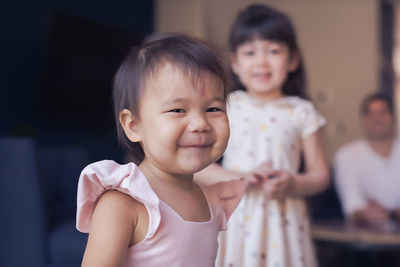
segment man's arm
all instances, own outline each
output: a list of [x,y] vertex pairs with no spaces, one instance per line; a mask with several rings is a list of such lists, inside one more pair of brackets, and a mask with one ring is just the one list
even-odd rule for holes
[[368,201],[362,193],[361,185],[357,171],[357,157],[354,153],[354,149],[349,149],[349,147],[345,147],[338,150],[335,155],[334,162],[334,168],[335,178],[334,180],[338,195],[340,199],[343,211],[347,218],[350,218],[357,222],[364,223],[369,222],[365,213],[368,209]]

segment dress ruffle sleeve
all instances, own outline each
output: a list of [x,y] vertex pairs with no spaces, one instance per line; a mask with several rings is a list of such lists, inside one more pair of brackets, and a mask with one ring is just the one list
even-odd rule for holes
[[302,100],[297,107],[294,112],[297,119],[297,123],[298,123],[302,139],[304,139],[316,132],[319,129],[326,125],[326,121],[324,117],[317,111],[315,107],[312,103],[308,101]]
[[113,189],[129,195],[138,201],[144,204],[147,210],[149,217],[149,228],[146,238],[151,238],[158,229],[161,220],[159,205],[159,199],[151,188],[146,178],[137,166],[132,163],[122,165],[110,160],[104,160],[88,165],[82,172],[79,179],[77,197],[77,218],[76,226],[79,231],[84,232],[89,232],[93,212],[97,201],[104,192]]

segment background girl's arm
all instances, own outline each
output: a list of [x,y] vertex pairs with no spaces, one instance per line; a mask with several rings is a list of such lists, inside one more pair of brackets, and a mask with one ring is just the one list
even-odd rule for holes
[[281,200],[288,196],[298,196],[303,197],[312,195],[322,191],[329,185],[329,173],[322,146],[320,142],[320,130],[303,140],[303,147],[302,147],[306,165],[306,173],[302,174],[295,174],[293,175],[287,171],[283,170],[271,171],[270,173],[274,179],[265,179],[262,185],[266,197],[270,199],[276,199]]
[[319,130],[303,140],[303,153],[306,165],[306,173],[294,175],[292,183],[290,190],[290,194],[294,196],[309,196],[317,193],[322,191],[327,188],[330,182],[328,165],[327,164],[322,146],[320,140],[321,130]]
[[97,202],[92,218],[88,241],[84,256],[82,266],[96,266],[100,267],[123,266],[126,259],[127,250],[132,240],[133,232],[137,224],[139,216],[141,212],[140,206],[141,204],[128,195],[114,190],[110,190],[103,194]]

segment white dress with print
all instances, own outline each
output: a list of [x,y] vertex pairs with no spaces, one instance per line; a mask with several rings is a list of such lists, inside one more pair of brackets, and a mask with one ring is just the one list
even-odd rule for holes
[[[219,239],[220,243],[216,266],[233,267],[257,267],[261,266],[276,267],[312,267],[317,266],[310,234],[308,213],[305,201],[301,198],[287,198],[282,201],[266,200],[261,190],[252,188],[248,190],[230,219],[227,232],[220,233]],[[314,133],[325,124],[325,120],[315,109],[311,102],[297,97],[290,96],[263,103],[250,96],[244,91],[236,91],[229,95],[228,113],[230,124],[231,134],[227,149],[224,155],[223,164],[225,168],[243,172],[250,171],[266,161],[271,162],[274,169],[286,170],[294,174],[299,169],[301,145],[302,140]]]

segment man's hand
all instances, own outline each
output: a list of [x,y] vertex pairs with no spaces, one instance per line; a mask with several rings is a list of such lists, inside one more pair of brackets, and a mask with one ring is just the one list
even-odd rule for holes
[[356,222],[361,223],[366,223],[371,225],[378,226],[386,223],[390,221],[390,216],[389,211],[384,208],[384,207],[374,200],[370,200],[367,207],[365,209],[356,211],[354,215]]

